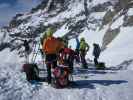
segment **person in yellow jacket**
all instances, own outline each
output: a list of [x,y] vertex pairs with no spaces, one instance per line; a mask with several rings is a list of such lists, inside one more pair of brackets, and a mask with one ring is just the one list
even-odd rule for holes
[[87,63],[85,58],[87,51],[88,53],[89,47],[89,46],[86,42],[84,38],[81,38],[80,41],[80,45],[79,49],[81,62],[82,62],[82,66],[83,68],[87,68]]
[[43,41],[43,44],[42,49],[44,53],[46,56],[45,63],[46,61],[47,73],[47,80],[50,85],[51,82],[51,66],[53,68],[57,67],[57,56],[59,52],[63,47],[64,49],[64,47],[63,43],[53,36],[54,31],[53,30],[52,28],[48,28],[47,32],[46,33],[46,37]]

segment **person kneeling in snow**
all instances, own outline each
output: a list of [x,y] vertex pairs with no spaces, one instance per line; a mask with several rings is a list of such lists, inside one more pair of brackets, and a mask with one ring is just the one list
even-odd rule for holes
[[70,73],[74,72],[73,71],[73,65],[75,57],[75,53],[74,50],[73,50],[70,48],[65,48],[63,49],[62,49],[61,53],[60,51],[59,63],[65,66],[68,66],[70,70]]

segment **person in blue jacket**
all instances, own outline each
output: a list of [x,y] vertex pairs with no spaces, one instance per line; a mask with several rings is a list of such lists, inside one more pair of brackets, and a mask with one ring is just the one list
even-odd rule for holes
[[76,55],[76,62],[80,62],[79,51],[80,46],[80,42],[78,38],[79,37],[74,38],[76,39],[76,47],[75,51]]
[[80,42],[78,38],[79,37],[74,38],[76,39],[77,46],[76,44],[76,50],[79,50],[80,46]]

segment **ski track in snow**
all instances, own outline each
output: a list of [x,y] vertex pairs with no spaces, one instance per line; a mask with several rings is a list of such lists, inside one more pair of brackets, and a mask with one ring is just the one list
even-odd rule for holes
[[26,81],[24,72],[22,73],[20,68],[21,64],[7,64],[5,65],[1,65],[0,68],[0,100],[47,100],[132,100],[133,96],[133,79],[130,77],[128,76],[132,76],[132,71],[130,70],[112,70],[98,71],[93,69],[89,70],[85,70],[78,68],[80,67],[75,67],[74,80],[76,83],[76,85],[70,88],[58,89],[56,89],[52,87],[46,83],[34,84],[31,85],[30,83]]

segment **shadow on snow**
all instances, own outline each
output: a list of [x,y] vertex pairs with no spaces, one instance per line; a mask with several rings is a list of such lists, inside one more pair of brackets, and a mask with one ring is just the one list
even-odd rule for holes
[[73,74],[73,75],[84,74],[105,74],[109,73],[114,74],[118,72],[115,70],[107,69],[109,70],[99,70],[93,69],[87,68],[89,69],[84,69],[76,68]]
[[105,86],[116,85],[124,83],[127,83],[129,81],[121,80],[79,80],[75,81],[72,87],[74,88],[83,89],[81,88],[86,88],[95,89],[95,84],[97,84]]

